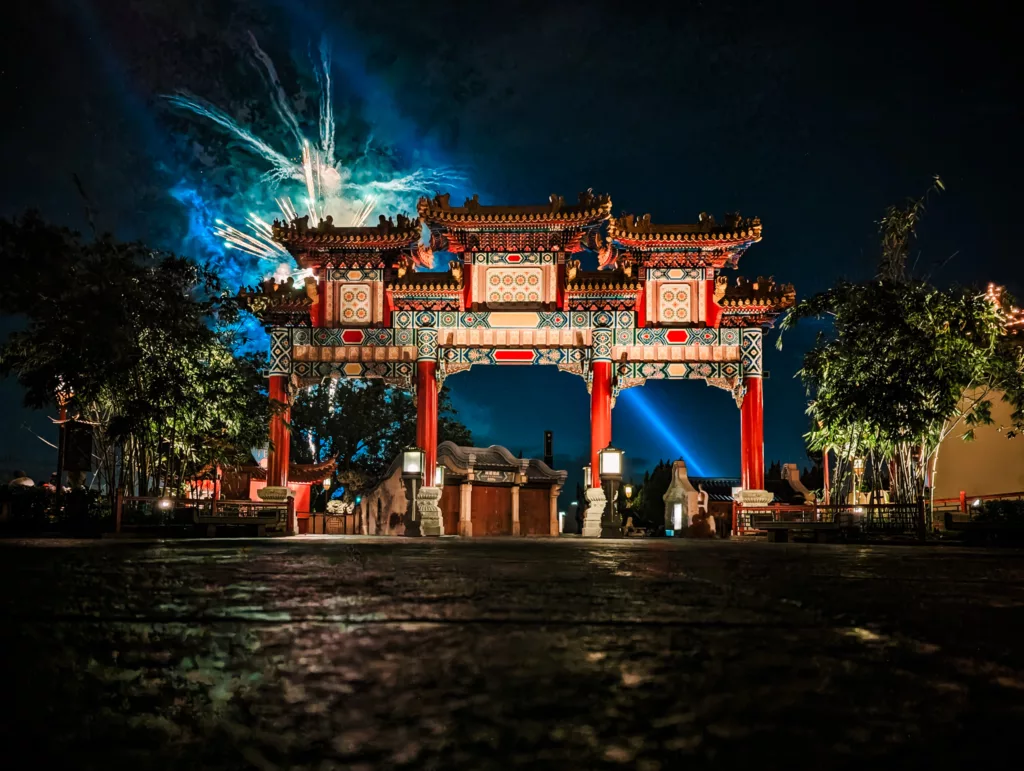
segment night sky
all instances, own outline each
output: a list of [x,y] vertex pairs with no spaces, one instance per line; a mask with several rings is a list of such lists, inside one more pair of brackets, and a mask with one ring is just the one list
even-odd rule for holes
[[[701,211],[761,216],[765,238],[742,259],[739,274],[794,283],[801,297],[825,288],[837,279],[869,277],[876,258],[876,222],[886,205],[922,192],[939,173],[949,191],[933,203],[922,230],[917,270],[943,283],[1000,282],[1024,296],[1024,274],[1014,235],[1021,206],[1022,133],[1016,32],[998,6],[985,3],[784,3],[452,2],[282,2],[37,0],[7,8],[3,28],[0,215],[37,207],[51,220],[84,228],[82,205],[70,176],[77,172],[98,213],[101,228],[189,253],[188,215],[169,190],[217,173],[187,136],[197,125],[171,112],[158,96],[182,87],[245,115],[257,110],[265,91],[246,55],[245,36],[250,30],[277,63],[286,89],[295,94],[310,44],[326,33],[334,43],[335,102],[346,115],[410,162],[445,163],[464,169],[469,181],[452,198],[477,191],[485,203],[540,203],[555,191],[570,200],[587,187],[612,194],[615,212],[650,213],[655,223],[693,222]],[[556,466],[576,471],[589,443],[589,403],[582,379],[549,368],[477,368],[448,380],[462,417],[482,444],[498,443],[539,456],[544,428],[555,431]],[[614,412],[613,443],[625,450],[634,471],[683,453],[698,474],[735,476],[739,469],[739,415],[729,394],[697,382],[657,382],[622,394]],[[803,462],[804,395],[793,374],[817,330],[810,326],[791,335],[778,353],[773,332],[766,341],[766,459]],[[21,411],[18,387],[0,383],[0,469],[24,466],[37,476],[49,472],[53,453],[29,432],[54,435],[47,416]]]

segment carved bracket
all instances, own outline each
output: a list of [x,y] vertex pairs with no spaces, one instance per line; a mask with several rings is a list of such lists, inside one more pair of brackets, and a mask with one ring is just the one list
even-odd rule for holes
[[746,389],[741,378],[706,378],[706,383],[710,386],[720,388],[730,392],[738,408],[742,407],[743,400],[745,395]]

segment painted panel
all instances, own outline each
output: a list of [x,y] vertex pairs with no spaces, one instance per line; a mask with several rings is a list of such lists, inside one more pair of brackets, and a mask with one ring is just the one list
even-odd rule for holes
[[688,283],[666,282],[660,284],[658,288],[658,317],[663,323],[670,324],[690,323],[692,319],[692,286]]
[[342,325],[352,325],[369,324],[372,320],[372,289],[370,284],[364,283],[347,283],[341,285],[339,289],[340,300],[339,307],[339,320]]
[[543,299],[543,276],[541,268],[488,268],[486,272],[486,303],[491,304],[528,303],[540,303]]

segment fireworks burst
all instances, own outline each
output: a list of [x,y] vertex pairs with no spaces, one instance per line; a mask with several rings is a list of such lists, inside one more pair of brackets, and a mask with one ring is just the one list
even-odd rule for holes
[[[421,168],[399,173],[391,169],[378,171],[377,179],[359,182],[353,181],[353,170],[337,159],[335,122],[331,90],[331,60],[329,44],[322,40],[313,68],[319,93],[318,137],[314,142],[305,136],[271,59],[250,32],[249,42],[276,115],[294,144],[294,157],[290,157],[212,104],[183,92],[165,97],[170,104],[207,120],[229,134],[266,167],[260,179],[264,199],[267,193],[273,194],[277,209],[286,221],[294,220],[300,211],[309,217],[309,224],[314,227],[330,215],[335,223],[345,226],[362,226],[377,209],[388,208],[388,213],[413,210],[417,196],[431,194],[441,187],[461,181],[461,175],[449,168]],[[212,230],[227,249],[236,250],[277,265],[290,259],[288,253],[273,240],[270,220],[278,215],[263,216],[251,211],[238,227],[217,219]],[[287,189],[302,195],[289,195]]]

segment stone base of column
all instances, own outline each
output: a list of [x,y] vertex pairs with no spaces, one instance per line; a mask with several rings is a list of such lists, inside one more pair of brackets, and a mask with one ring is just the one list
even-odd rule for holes
[[607,504],[607,500],[603,489],[591,487],[587,489],[585,493],[587,504],[581,536],[599,538],[602,533],[602,520]]
[[443,522],[441,509],[438,503],[443,491],[437,487],[421,487],[417,493],[416,500],[421,536],[439,536],[444,535]]

